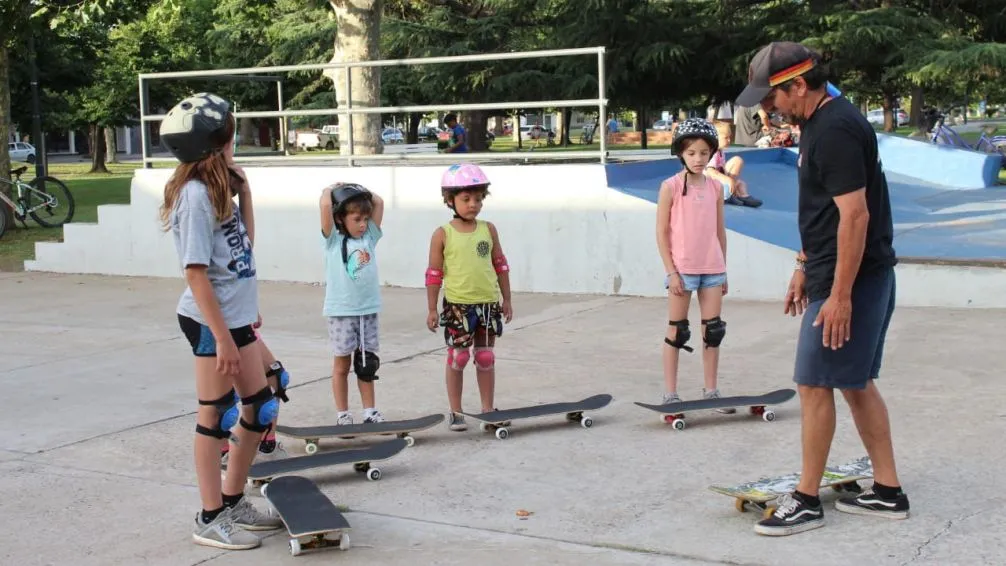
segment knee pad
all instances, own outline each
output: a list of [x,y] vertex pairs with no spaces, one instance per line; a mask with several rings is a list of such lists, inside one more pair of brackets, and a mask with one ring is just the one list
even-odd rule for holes
[[673,321],[669,321],[669,325],[676,327],[675,339],[673,341],[665,337],[664,341],[670,346],[692,352],[694,349],[686,345],[691,336],[688,319]]
[[491,348],[479,347],[475,349],[474,358],[476,368],[480,370],[489,370],[494,367],[495,359],[493,350]]
[[279,405],[270,387],[266,386],[257,393],[249,397],[241,399],[243,406],[252,406],[254,418],[254,422],[249,423],[242,417],[239,422],[245,429],[256,432],[265,432],[271,425],[278,413]]
[[456,349],[448,346],[447,353],[447,363],[450,368],[457,370],[463,370],[467,364],[470,358],[470,351],[467,349]]
[[232,390],[217,400],[209,401],[199,400],[199,405],[211,406],[215,406],[217,413],[213,428],[208,428],[201,425],[197,424],[196,429],[197,433],[221,439],[228,438],[230,429],[238,422],[240,415],[237,406],[238,398],[234,389],[230,389]]
[[718,316],[711,319],[703,319],[702,322],[705,326],[703,339],[707,347],[712,348],[719,347],[725,335],[726,323]]
[[267,378],[272,377],[276,379],[276,388],[274,392],[275,397],[280,398],[284,403],[289,401],[286,391],[289,384],[290,378],[289,374],[280,361],[276,360],[270,367],[266,374]]
[[379,379],[376,373],[380,366],[380,360],[377,354],[370,352],[361,353],[361,350],[355,350],[353,357],[354,372],[359,380],[367,382],[371,382]]

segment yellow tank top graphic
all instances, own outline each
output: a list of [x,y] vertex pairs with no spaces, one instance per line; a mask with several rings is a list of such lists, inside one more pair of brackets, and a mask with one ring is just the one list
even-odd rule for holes
[[444,226],[445,234],[444,257],[444,290],[447,301],[460,304],[482,304],[498,302],[498,281],[492,262],[492,237],[487,224],[477,220],[476,229],[470,233],[459,232],[449,223]]

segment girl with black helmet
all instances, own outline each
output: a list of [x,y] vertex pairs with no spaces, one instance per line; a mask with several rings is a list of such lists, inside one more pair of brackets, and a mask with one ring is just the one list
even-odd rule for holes
[[[680,349],[693,350],[687,343],[691,336],[688,315],[692,291],[697,291],[701,315],[701,333],[703,344],[704,398],[720,397],[717,381],[719,346],[724,336],[726,325],[720,318],[723,295],[727,294],[726,263],[726,236],[721,184],[703,173],[719,146],[717,129],[704,119],[694,118],[681,122],[675,129],[672,147],[684,167],[681,172],[663,181],[659,191],[657,218],[657,243],[666,274],[665,287],[669,289],[669,322],[663,355],[665,382],[664,404],[680,401],[677,374]],[[730,414],[735,409],[727,408],[718,411]]]
[[348,406],[348,374],[352,363],[363,407],[362,422],[367,423],[384,422],[384,417],[376,407],[374,381],[378,379],[379,357],[379,333],[378,318],[381,307],[380,282],[376,257],[376,247],[383,234],[381,227],[384,209],[383,199],[362,186],[352,183],[337,183],[324,189],[319,201],[326,273],[326,289],[323,313],[327,318],[329,342],[333,357],[332,388],[337,410],[337,425],[353,425],[353,418]]
[[[281,519],[258,512],[243,495],[249,469],[261,437],[275,419],[279,404],[268,384],[253,326],[259,319],[256,268],[252,251],[253,221],[251,197],[247,182],[232,161],[235,120],[225,100],[213,94],[199,93],[181,101],[167,113],[160,127],[160,139],[180,162],[165,187],[160,216],[164,229],[171,230],[187,284],[177,306],[178,321],[195,355],[196,390],[199,402],[195,440],[195,462],[202,508],[196,517],[193,538],[197,544],[237,550],[259,547],[260,539],[249,531],[281,528]],[[229,438],[233,427],[236,444],[230,451],[225,479],[221,479],[220,441]],[[233,198],[236,194],[240,202],[236,207]]]

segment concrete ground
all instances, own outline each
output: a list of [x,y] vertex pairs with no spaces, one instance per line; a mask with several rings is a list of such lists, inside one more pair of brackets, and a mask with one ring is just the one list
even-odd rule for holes
[[[662,300],[615,297],[518,295],[513,299],[516,317],[498,344],[498,406],[503,408],[611,393],[614,403],[594,413],[594,427],[587,430],[556,417],[513,422],[511,437],[503,442],[474,428],[458,434],[441,426],[416,434],[416,446],[381,464],[384,478],[370,483],[346,466],[305,471],[337,504],[348,507],[354,548],[292,558],[284,531],[274,531],[258,550],[229,552],[193,545],[189,534],[199,503],[192,461],[195,398],[190,355],[173,315],[182,281],[8,272],[0,275],[5,314],[0,318],[0,383],[6,397],[0,417],[0,492],[0,563],[97,565],[282,564],[613,564],[984,564],[1001,563],[1001,534],[1006,528],[1006,511],[997,485],[1006,461],[1002,444],[1006,413],[997,342],[1003,313],[986,310],[898,309],[890,331],[881,383],[892,416],[899,471],[913,506],[909,521],[893,521],[840,514],[830,507],[834,494],[825,493],[827,526],[783,539],[762,537],[751,531],[757,515],[735,511],[732,500],[706,490],[710,483],[745,481],[800,469],[800,408],[796,399],[778,407],[773,424],[745,415],[695,414],[685,431],[677,432],[631,402],[657,400],[661,392],[660,351],[666,316]],[[262,284],[263,336],[292,373],[291,402],[282,406],[281,421],[293,425],[329,423],[334,419],[320,285]],[[407,418],[446,410],[441,339],[424,328],[425,300],[421,289],[385,289],[378,401],[386,416]],[[728,394],[758,393],[789,386],[798,320],[782,316],[780,303],[736,303],[728,297],[723,316],[729,325],[722,356],[721,387]],[[864,453],[846,406],[840,402],[832,462],[845,462]],[[683,355],[681,393],[688,398],[701,394],[700,357]],[[477,410],[477,392],[471,379],[465,391],[466,408]],[[291,455],[303,455],[303,443],[285,440]],[[323,450],[362,441],[323,442]],[[521,508],[534,513],[524,521],[515,516]]]

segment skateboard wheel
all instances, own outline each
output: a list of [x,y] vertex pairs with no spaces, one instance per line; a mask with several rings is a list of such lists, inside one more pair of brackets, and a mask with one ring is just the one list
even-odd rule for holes
[[309,455],[315,454],[318,450],[318,445],[314,442],[307,442],[305,446],[305,452]]
[[402,438],[404,438],[408,447],[411,447],[415,445],[415,441],[414,437],[408,436],[406,436]]
[[497,438],[501,440],[505,440],[509,436],[509,432],[507,428],[500,428],[498,429],[497,429],[495,434]]
[[735,507],[737,511],[742,513],[747,510],[747,502],[743,499],[739,498],[735,500]]
[[774,513],[776,510],[776,508],[772,506],[768,506],[763,510],[762,515],[763,519],[767,519],[771,517]]
[[592,419],[589,417],[583,417],[579,424],[585,428],[590,428],[592,425]]
[[367,478],[372,481],[378,481],[381,477],[381,472],[378,468],[372,467],[367,472]]
[[483,432],[488,432],[490,429],[490,425],[487,423],[482,422],[484,423],[480,423],[480,431]]
[[673,420],[672,424],[673,428],[679,431],[684,430],[686,426],[685,421],[681,418]]
[[349,550],[351,546],[349,534],[345,532],[341,534],[339,541],[339,549],[343,551]]
[[766,410],[762,415],[762,418],[767,422],[771,422],[775,420],[775,415],[774,411],[770,410]]
[[292,556],[296,556],[300,555],[302,551],[299,539],[289,539],[289,549]]

